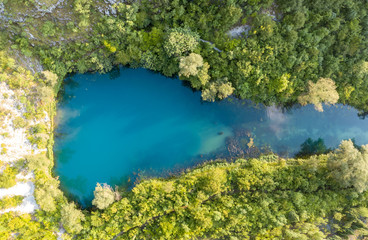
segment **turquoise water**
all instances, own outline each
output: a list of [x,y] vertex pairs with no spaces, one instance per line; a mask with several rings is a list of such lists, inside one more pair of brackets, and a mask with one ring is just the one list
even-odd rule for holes
[[137,174],[150,175],[168,174],[203,161],[219,157],[255,156],[261,152],[273,151],[283,156],[292,156],[299,151],[301,144],[309,137],[315,140],[322,138],[328,147],[337,147],[342,139],[354,138],[357,144],[368,144],[368,121],[359,119],[355,109],[341,105],[326,107],[323,113],[315,111],[313,107],[294,108],[284,113],[276,107],[255,106],[249,102],[232,99],[214,103],[202,102],[199,92],[194,92],[177,79],[173,79],[142,69],[129,69],[121,68],[109,74],[90,74],[76,75],[66,80],[58,113],[55,150],[57,162],[55,171],[60,177],[62,188],[85,206],[90,204],[96,183],[107,183],[111,185],[126,183],[136,178]]

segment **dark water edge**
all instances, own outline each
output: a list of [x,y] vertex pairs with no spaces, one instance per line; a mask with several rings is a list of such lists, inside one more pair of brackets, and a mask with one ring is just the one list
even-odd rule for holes
[[[301,144],[311,137],[312,142],[320,138],[324,140],[327,150],[337,147],[338,143],[344,139],[355,137],[354,132],[361,132],[363,136],[356,139],[357,144],[368,144],[368,123],[357,122],[357,111],[347,106],[339,105],[331,107],[325,106],[325,113],[317,113],[312,106],[303,107],[297,106],[285,108],[269,107],[259,104],[254,104],[250,101],[231,98],[220,102],[210,103],[205,103],[200,100],[200,93],[194,91],[183,82],[175,78],[166,78],[159,74],[141,69],[131,69],[119,68],[113,75],[107,74],[103,75],[90,73],[82,75],[78,74],[66,79],[64,86],[66,90],[59,93],[59,111],[69,107],[78,109],[82,106],[95,107],[96,96],[109,98],[118,86],[122,90],[115,93],[120,96],[121,92],[130,96],[121,99],[125,102],[135,98],[132,104],[136,103],[141,106],[148,104],[152,108],[161,105],[159,100],[152,105],[150,101],[161,97],[168,101],[163,102],[168,110],[161,112],[169,118],[173,115],[183,117],[176,109],[179,105],[189,116],[193,112],[208,122],[199,125],[203,128],[209,125],[213,132],[204,136],[215,138],[223,137],[223,144],[214,150],[201,154],[193,154],[197,151],[185,152],[186,148],[180,151],[180,147],[168,152],[175,158],[176,153],[183,154],[185,158],[172,160],[166,156],[168,163],[157,162],[160,166],[150,165],[148,161],[143,161],[139,167],[133,168],[125,167],[119,163],[120,168],[125,170],[118,173],[104,172],[105,179],[99,180],[99,174],[92,164],[101,164],[101,161],[91,161],[91,157],[84,159],[73,157],[80,148],[77,147],[90,137],[82,138],[82,142],[75,141],[70,144],[70,135],[73,129],[85,126],[87,122],[82,112],[79,116],[67,116],[64,122],[59,120],[59,124],[55,132],[55,175],[60,176],[62,190],[72,199],[80,203],[85,207],[89,207],[93,197],[92,193],[96,182],[106,182],[112,185],[118,185],[125,189],[130,189],[141,179],[145,179],[153,177],[168,177],[177,175],[189,169],[194,168],[214,159],[223,159],[229,161],[240,158],[258,157],[262,154],[275,153],[282,157],[293,157],[299,150]],[[194,146],[201,145],[201,141],[186,132],[193,129],[189,126],[184,131],[184,140],[189,141],[187,146],[192,146],[190,142],[194,139]],[[136,110],[129,104],[124,106],[124,102],[119,102],[118,106],[111,106],[112,113],[122,106],[127,108],[130,116]],[[148,95],[152,92],[162,91],[161,95],[147,96],[146,104],[141,98],[135,99],[141,91]],[[144,153],[149,161],[155,156],[159,159],[159,154],[168,150],[163,147],[160,152],[154,147],[155,155]],[[155,111],[150,112],[149,118],[155,119],[162,109],[158,107]],[[90,168],[94,174],[79,174],[78,170]],[[188,120],[193,121],[194,129],[201,130],[197,125],[201,120],[194,118]],[[86,115],[90,118],[99,118],[101,114],[94,114],[92,110]],[[116,164],[116,160],[102,159],[104,164]],[[89,91],[93,91],[94,84],[97,84],[95,95],[85,95]],[[331,126],[330,133],[322,136],[325,131]],[[187,124],[185,115],[180,124]],[[83,189],[78,187],[89,184],[91,186]],[[115,89],[107,90],[111,83]],[[142,122],[137,126],[144,126],[148,123]],[[154,139],[161,134],[157,130]],[[130,124],[127,129],[136,127]],[[148,85],[148,91],[142,90]],[[125,118],[116,118],[124,122]],[[130,89],[124,89],[128,84]],[[170,128],[176,128],[174,123]],[[203,110],[208,114],[202,115]],[[124,152],[116,153],[120,156]],[[120,141],[119,136],[114,136]],[[313,121],[317,127],[313,127]],[[165,143],[170,145],[172,141]],[[99,113],[101,109],[97,107]]]

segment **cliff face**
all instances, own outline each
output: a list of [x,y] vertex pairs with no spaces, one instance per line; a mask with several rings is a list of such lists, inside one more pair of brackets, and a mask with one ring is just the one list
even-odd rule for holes
[[15,0],[9,1],[5,0],[0,2],[0,51],[3,47],[9,56],[15,59],[18,65],[29,70],[33,73],[42,72],[43,68],[43,64],[40,59],[40,49],[63,47],[69,43],[75,43],[80,44],[87,43],[92,33],[92,28],[102,16],[116,16],[116,10],[113,6],[117,3],[124,1],[119,0],[100,0],[96,1],[82,0],[37,0],[33,1],[27,0]]

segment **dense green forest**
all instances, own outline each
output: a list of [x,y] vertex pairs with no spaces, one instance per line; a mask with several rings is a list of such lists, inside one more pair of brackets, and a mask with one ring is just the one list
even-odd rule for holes
[[[268,105],[315,104],[317,110],[323,110],[321,102],[350,104],[363,113],[368,112],[368,14],[368,2],[347,0],[308,1],[232,0],[153,0],[129,1],[111,5],[108,1],[76,0],[60,1],[52,0],[0,0],[0,81],[8,84],[10,88],[24,91],[20,99],[26,107],[25,118],[18,118],[13,125],[27,128],[27,121],[43,118],[45,110],[52,119],[55,113],[55,97],[65,76],[70,73],[92,71],[109,72],[114,66],[122,65],[134,68],[143,67],[188,81],[194,89],[201,90],[203,99],[211,102],[232,95]],[[49,126],[38,125],[29,128],[29,141],[48,150],[46,154],[28,156],[13,166],[7,166],[0,176],[2,187],[13,186],[19,169],[26,168],[35,171],[35,198],[41,208],[34,215],[9,213],[0,215],[0,239],[55,239],[61,223],[66,231],[65,239],[310,239],[344,239],[349,236],[367,237],[368,146],[356,146],[350,141],[343,141],[337,150],[305,159],[281,159],[276,156],[264,156],[257,159],[240,159],[234,162],[222,160],[208,163],[168,179],[143,179],[130,191],[116,191],[106,185],[98,185],[95,191],[94,208],[84,210],[67,200],[59,188],[59,182],[53,175],[53,124]],[[2,199],[0,203],[1,208],[15,205],[22,200],[15,197]],[[232,37],[228,31],[241,26],[248,31]],[[41,64],[44,71],[38,71]]]
[[1,239],[8,239],[12,232],[19,232],[18,239],[55,239],[53,232],[57,231],[60,221],[68,234],[65,238],[86,239],[345,239],[349,237],[367,237],[368,229],[366,222],[368,215],[367,201],[368,175],[367,169],[368,161],[368,145],[356,148],[351,140],[343,141],[337,150],[327,155],[313,156],[307,159],[282,159],[274,155],[263,156],[258,159],[240,159],[231,163],[221,160],[210,162],[177,176],[166,179],[144,179],[130,191],[115,191],[106,185],[97,185],[92,209],[82,211],[77,209],[74,203],[68,203],[62,195],[56,191],[57,181],[45,181],[46,175],[40,167],[34,169],[39,187],[48,193],[40,203],[42,210],[37,212],[33,221],[30,215],[17,216],[13,213],[0,215]]
[[[30,0],[2,0],[6,15],[10,20],[22,15],[22,21],[9,21],[2,24],[0,47],[19,51],[26,56],[38,58],[45,67],[61,76],[71,72],[101,71],[106,72],[119,63],[130,67],[142,67],[158,71],[168,76],[179,75],[181,79],[189,81],[193,88],[201,90],[204,100],[222,99],[233,93],[239,97],[267,104],[288,105],[299,102],[303,104],[325,101],[333,103],[337,101],[354,106],[363,112],[368,111],[368,74],[367,45],[368,17],[367,13],[368,3],[362,0],[295,1],[245,0],[201,0],[191,1],[183,0],[127,1],[107,7],[105,1],[79,0],[70,0],[53,14],[36,15],[32,11],[38,4]],[[331,80],[330,89],[338,91],[332,99],[321,96],[308,96],[311,86],[322,78]],[[242,36],[234,37],[229,36],[228,31],[237,26],[244,26],[248,30]],[[56,1],[44,1],[44,8]]]

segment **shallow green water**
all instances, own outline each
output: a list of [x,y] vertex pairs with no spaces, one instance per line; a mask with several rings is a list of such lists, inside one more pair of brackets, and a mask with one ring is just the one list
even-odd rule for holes
[[[57,162],[55,171],[59,175],[63,188],[87,207],[90,203],[96,183],[120,184],[136,177],[135,173],[150,175],[160,175],[190,166],[208,159],[219,157],[234,157],[244,155],[257,155],[259,150],[267,151],[271,150],[284,156],[292,156],[300,149],[300,145],[309,137],[313,139],[322,138],[328,147],[336,147],[342,139],[355,138],[356,144],[368,144],[368,121],[359,119],[355,109],[339,105],[325,108],[323,113],[315,111],[312,106],[293,109],[285,113],[274,107],[254,106],[248,102],[232,99],[214,103],[201,102],[200,94],[184,86],[180,80],[167,78],[143,69],[128,69],[122,68],[116,72],[104,75],[96,74],[76,75],[66,80],[64,98],[59,107],[57,134],[55,148]],[[255,147],[251,146],[252,139]]]

